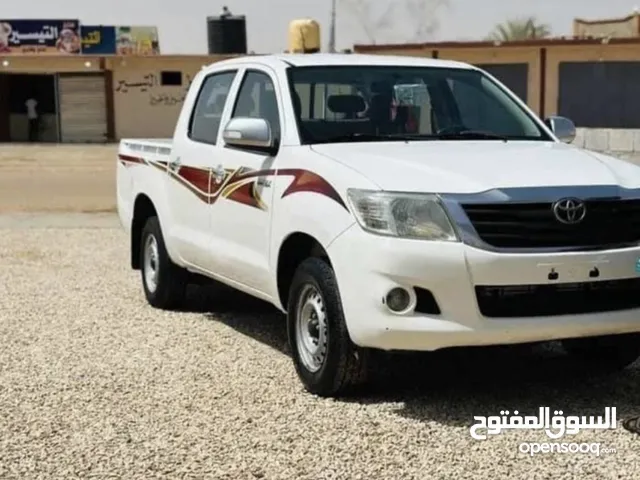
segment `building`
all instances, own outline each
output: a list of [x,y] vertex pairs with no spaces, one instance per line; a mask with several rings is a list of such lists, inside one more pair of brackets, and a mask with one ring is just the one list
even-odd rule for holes
[[[37,140],[56,142],[90,141],[103,142],[117,137],[117,133],[114,107],[123,95],[123,87],[115,88],[119,81],[130,83],[131,69],[122,71],[129,58],[131,68],[146,68],[133,58],[152,58],[160,54],[157,28],[146,26],[84,26],[77,19],[57,20],[20,20],[0,19],[0,141],[23,141],[29,139],[29,130],[37,132]],[[167,81],[172,85],[181,84],[183,74],[150,78],[162,93],[170,94],[161,89]],[[37,103],[38,120],[34,130],[27,117],[26,99],[34,99]],[[181,64],[194,65],[194,60],[185,60]],[[175,63],[170,61],[166,63],[170,67]],[[194,67],[185,67],[190,73]]]
[[[161,55],[157,38],[145,34],[143,42],[136,40],[136,27],[82,27],[81,44],[72,34],[62,41],[63,31],[73,30],[73,21],[32,26],[25,39],[36,39],[37,45],[8,46],[6,32],[0,19],[0,141],[22,142],[28,139],[29,124],[25,106],[26,99],[35,95],[41,115],[40,141],[59,142],[109,142],[128,137],[154,138],[171,136],[184,98],[193,78],[202,67],[235,55]],[[597,38],[543,39],[496,44],[492,42],[447,42],[397,45],[356,45],[353,52],[420,56],[457,60],[477,65],[495,75],[541,116],[561,114],[572,118],[579,127],[640,129],[640,35],[627,38]]]
[[640,37],[627,38],[591,38],[585,39],[563,38],[541,39],[500,43],[488,42],[450,42],[390,45],[355,45],[354,52],[359,53],[422,56],[461,61],[479,66],[495,76],[521,98],[535,112],[542,117],[559,114],[569,117],[580,127],[597,128],[640,129]]
[[172,135],[183,100],[194,76],[203,66],[234,55],[161,55],[157,28],[150,26],[102,26],[82,25],[79,20],[0,20],[0,142],[22,142],[28,140],[30,124],[25,103],[28,98],[36,99],[39,116],[38,141],[53,142],[107,142],[126,137],[159,137]]
[[37,96],[42,124],[40,141],[61,142],[99,142],[112,141],[125,137],[154,137],[171,135],[185,95],[195,74],[204,66],[227,57],[197,56],[54,56],[38,57],[25,55],[0,58],[0,141],[22,142],[28,139],[27,119],[24,101],[30,96]]
[[611,38],[640,37],[640,12],[635,12],[627,17],[593,20],[588,20],[576,18],[573,22],[573,35],[577,38],[586,38],[590,37],[597,38],[602,38],[606,37]]

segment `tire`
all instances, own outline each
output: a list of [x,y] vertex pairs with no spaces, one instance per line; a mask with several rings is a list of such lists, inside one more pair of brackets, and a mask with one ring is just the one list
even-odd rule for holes
[[607,372],[613,372],[622,370],[635,362],[640,356],[640,334],[635,333],[631,334],[626,334],[583,338],[563,340],[562,345],[566,353],[575,358],[588,367]]
[[[366,383],[370,356],[370,352],[353,344],[348,333],[334,271],[325,261],[319,258],[308,258],[299,265],[294,276],[289,295],[287,312],[287,324],[288,340],[297,374],[307,391],[322,397],[337,397],[353,392],[355,388]],[[321,358],[319,362],[310,358],[309,352],[314,346],[318,347],[316,359]],[[317,341],[312,343],[313,336],[317,337]],[[312,317],[315,313],[315,323]]]
[[173,263],[167,252],[158,218],[154,216],[148,219],[142,231],[140,247],[140,259],[142,283],[147,302],[153,307],[165,310],[174,310],[183,306],[186,294],[186,289],[188,277],[187,271]]

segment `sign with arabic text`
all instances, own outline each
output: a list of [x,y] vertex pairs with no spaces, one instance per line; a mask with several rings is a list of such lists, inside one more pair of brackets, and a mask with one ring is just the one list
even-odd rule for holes
[[116,53],[116,26],[89,26],[81,25],[81,33],[82,53],[90,55],[112,55]]
[[33,54],[43,55],[80,54],[81,46],[78,20],[0,20],[0,54],[5,55],[18,54],[16,55]]
[[160,51],[157,27],[139,26],[118,26],[115,33],[116,39],[116,53],[119,55],[159,55]]

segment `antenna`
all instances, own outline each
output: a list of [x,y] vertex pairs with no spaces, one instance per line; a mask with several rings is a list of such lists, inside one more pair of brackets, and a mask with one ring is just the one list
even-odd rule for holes
[[330,29],[329,40],[329,47],[328,49],[330,53],[336,53],[336,0],[332,0],[331,17]]

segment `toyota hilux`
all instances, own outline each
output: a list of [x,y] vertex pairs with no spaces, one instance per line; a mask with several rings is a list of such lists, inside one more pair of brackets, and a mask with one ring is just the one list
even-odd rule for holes
[[147,302],[155,308],[174,309],[184,304],[186,285],[208,278],[269,302],[285,313],[293,363],[304,388],[318,395],[337,396],[367,381],[372,351],[431,351],[451,347],[505,345],[560,340],[568,353],[593,366],[622,369],[640,356],[640,168],[627,162],[571,145],[576,132],[573,122],[557,115],[542,120],[526,104],[492,75],[469,64],[436,59],[352,54],[285,54],[231,58],[205,67],[193,78],[171,139],[122,139],[118,153],[117,203],[120,219],[130,238],[130,267],[139,270]]

